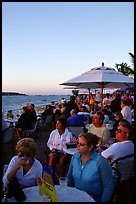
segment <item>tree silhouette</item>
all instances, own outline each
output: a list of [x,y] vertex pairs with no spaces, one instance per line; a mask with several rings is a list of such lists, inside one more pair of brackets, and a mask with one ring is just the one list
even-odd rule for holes
[[[115,66],[120,73],[121,71],[124,75],[128,76],[130,76],[134,77],[134,66],[133,67],[132,69],[127,63],[121,62],[123,63],[117,64],[115,64]],[[133,64],[134,65],[134,55],[131,53],[128,54],[131,56],[131,60]]]

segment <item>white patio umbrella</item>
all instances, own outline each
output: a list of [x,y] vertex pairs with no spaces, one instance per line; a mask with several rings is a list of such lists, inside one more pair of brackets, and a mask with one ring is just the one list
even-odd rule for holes
[[[104,63],[102,63],[102,66],[93,68],[90,70],[80,75],[65,82],[59,85],[72,86],[74,86],[79,88],[85,88],[89,90],[89,93],[91,88],[101,88],[102,99],[103,101],[103,89],[106,88],[120,88],[133,87],[134,85],[134,79],[125,75],[121,72],[116,71],[114,68],[112,68],[104,66]],[[90,95],[89,98],[90,100]]]

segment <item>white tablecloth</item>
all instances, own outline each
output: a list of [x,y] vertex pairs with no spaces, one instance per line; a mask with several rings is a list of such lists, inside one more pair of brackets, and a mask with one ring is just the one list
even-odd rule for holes
[[77,148],[67,148],[65,145],[63,148],[63,151],[69,154],[73,155],[75,155],[73,154],[77,152]]
[[[62,185],[64,186],[55,185],[56,191],[59,201],[60,202],[95,202],[93,198],[86,193],[86,192],[78,190],[78,189],[66,186]],[[33,186],[35,187],[32,187],[24,189],[24,192],[26,196],[26,200],[23,202],[42,202],[42,198],[39,193],[39,187],[37,186]],[[6,202],[17,202],[13,197]]]

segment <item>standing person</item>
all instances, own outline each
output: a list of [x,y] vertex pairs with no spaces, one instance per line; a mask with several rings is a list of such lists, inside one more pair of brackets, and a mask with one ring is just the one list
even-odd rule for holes
[[132,121],[132,114],[131,109],[128,105],[128,102],[125,100],[121,100],[121,109],[122,107],[121,112],[123,116],[123,119],[125,119],[129,121],[131,125]]
[[32,128],[32,124],[30,120],[28,108],[24,106],[23,108],[22,106],[22,113],[19,118],[16,124],[16,128],[18,135],[19,139],[22,138],[25,130],[28,130]]
[[99,105],[101,102],[102,98],[100,92],[97,92],[95,96],[95,100]]
[[118,93],[114,93],[113,95],[113,99],[110,104],[110,109],[113,114],[115,113],[113,112],[115,112],[121,111],[121,95]]
[[24,138],[17,142],[16,148],[17,156],[14,156],[11,160],[8,166],[8,168],[4,176],[3,177],[3,183],[4,187],[6,186],[15,178],[17,179],[22,189],[27,187],[34,186],[38,185],[37,181],[37,177],[39,176],[42,177],[42,164],[36,159],[35,158],[37,146],[35,142],[32,138]]
[[105,107],[109,108],[111,103],[111,100],[109,92],[108,94],[107,92],[102,102],[103,106],[104,107]]
[[95,135],[91,133],[81,133],[79,137],[79,141],[77,147],[78,152],[73,155],[67,175],[68,180],[67,183],[68,186],[75,187],[81,190],[85,191],[92,196],[96,202],[109,202],[111,198],[113,191],[114,188],[113,179],[111,166],[109,165],[107,160],[99,154],[95,152],[96,146],[98,144],[99,138]]
[[59,176],[60,178],[66,176],[67,164],[69,160],[69,155],[67,153],[63,152],[63,148],[66,144],[67,143],[72,139],[72,133],[65,127],[67,127],[67,123],[66,119],[62,118],[58,118],[56,122],[56,129],[51,132],[48,140],[47,145],[48,146],[50,150],[49,161],[49,165],[54,171],[55,173],[56,169],[56,166],[59,162]]
[[31,123],[34,124],[36,122],[37,118],[37,117],[35,109],[35,105],[32,103],[30,103],[29,108],[29,114]]
[[77,105],[75,101],[75,96],[73,95],[71,96],[70,97],[70,101],[67,103],[65,111],[65,118],[67,118],[71,116],[70,113],[70,112],[72,109],[76,109],[78,113],[79,110]]
[[130,97],[130,94],[129,93],[125,93],[124,96],[124,100],[126,100],[129,107],[132,105],[133,105],[133,101]]
[[26,106],[28,109],[29,111],[29,107],[30,105],[28,101],[26,104]]

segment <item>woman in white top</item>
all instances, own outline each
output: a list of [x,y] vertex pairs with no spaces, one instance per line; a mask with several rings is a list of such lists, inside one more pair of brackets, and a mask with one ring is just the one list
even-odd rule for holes
[[42,173],[43,169],[42,165],[36,158],[35,160],[36,149],[37,147],[35,141],[31,138],[24,138],[17,142],[16,148],[17,156],[14,156],[11,160],[8,166],[8,168],[4,176],[3,177],[3,183],[4,187],[9,184],[10,180],[11,182],[13,178],[16,177],[21,187],[24,188],[38,185],[37,181],[37,177],[39,176],[42,177]]
[[51,132],[47,144],[48,148],[49,147],[51,154],[50,152],[49,159],[49,165],[55,172],[56,170],[56,166],[59,162],[59,177],[64,177],[66,175],[67,165],[67,164],[69,160],[70,155],[69,155],[63,151],[63,148],[66,144],[67,143],[71,141],[72,137],[72,133],[66,128],[67,124],[67,120],[63,118],[58,118],[56,122],[56,129]]

